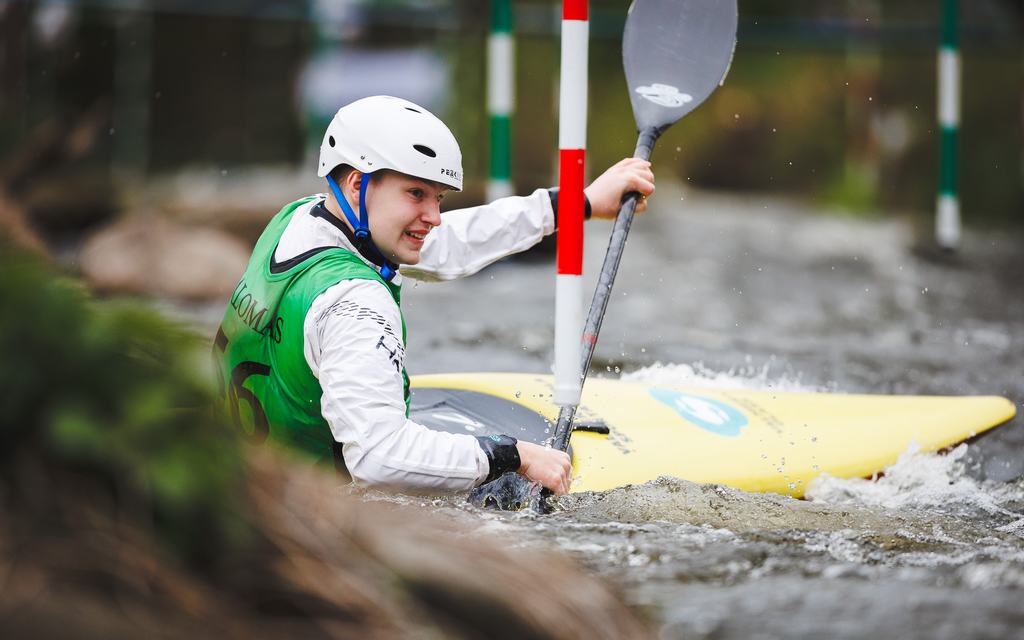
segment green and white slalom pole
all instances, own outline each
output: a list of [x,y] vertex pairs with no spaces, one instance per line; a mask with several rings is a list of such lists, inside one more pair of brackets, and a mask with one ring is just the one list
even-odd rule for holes
[[563,0],[559,113],[559,179],[555,335],[555,379],[553,401],[563,407],[578,405],[581,396],[582,380],[580,368],[583,300],[582,277],[584,207],[584,180],[587,114],[588,20],[588,0]]
[[512,0],[491,0],[491,29],[488,40],[487,99],[490,129],[490,172],[486,195],[489,202],[502,197],[513,195],[514,191],[511,181],[511,116],[514,110],[514,42],[512,34],[513,17]]
[[941,248],[954,250],[960,244],[961,228],[960,208],[957,192],[957,158],[958,148],[957,143],[960,114],[960,86],[961,66],[958,45],[959,18],[958,13],[958,0],[942,0],[943,11],[942,22],[942,39],[938,54],[938,116],[941,134],[940,153],[940,171],[935,228],[937,243]]

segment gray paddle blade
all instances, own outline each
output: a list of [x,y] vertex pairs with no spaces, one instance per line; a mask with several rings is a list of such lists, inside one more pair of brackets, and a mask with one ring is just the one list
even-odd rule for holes
[[735,47],[738,16],[736,0],[634,0],[627,16],[623,38],[623,60],[635,119],[639,131],[652,127],[661,131],[696,108],[724,81]]

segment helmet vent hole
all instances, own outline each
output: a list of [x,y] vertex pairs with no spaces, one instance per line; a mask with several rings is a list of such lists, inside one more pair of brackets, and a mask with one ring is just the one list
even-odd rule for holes
[[422,112],[416,109],[409,107],[403,107],[407,110],[411,111],[415,113],[422,113]]
[[412,146],[413,148],[424,155],[429,156],[427,157],[435,158],[437,155],[435,151],[429,147],[417,144]]
[[333,148],[334,146],[335,148],[335,140],[333,136],[329,136],[328,141],[329,146]]

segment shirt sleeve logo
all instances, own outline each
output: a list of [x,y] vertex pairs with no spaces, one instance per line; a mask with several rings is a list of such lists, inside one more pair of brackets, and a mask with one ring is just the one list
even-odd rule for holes
[[376,349],[382,350],[386,353],[389,360],[398,372],[401,372],[404,357],[404,353],[401,345],[394,336],[390,336],[386,334],[382,334],[379,339],[376,345]]

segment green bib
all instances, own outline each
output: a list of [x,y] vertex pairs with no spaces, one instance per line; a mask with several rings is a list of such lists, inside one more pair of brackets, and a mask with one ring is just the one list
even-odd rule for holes
[[[304,320],[314,299],[331,286],[346,280],[376,280],[386,287],[400,310],[400,286],[385,282],[376,271],[350,250],[337,247],[317,248],[272,267],[273,255],[284,231],[297,210],[305,211],[318,197],[313,196],[288,204],[274,217],[258,240],[247,268],[231,297],[214,345],[220,392],[228,413],[237,426],[255,442],[273,441],[314,456],[318,460],[340,459],[330,428],[321,413],[321,386],[307,364],[304,354]],[[406,410],[408,414],[409,380],[403,367]],[[405,321],[402,317],[402,341],[406,339]]]

